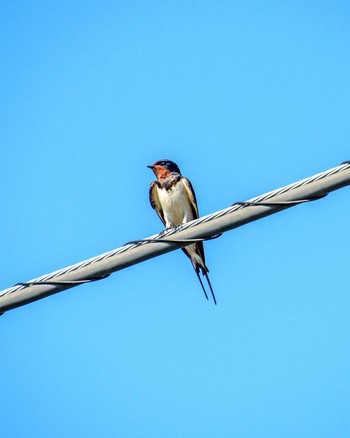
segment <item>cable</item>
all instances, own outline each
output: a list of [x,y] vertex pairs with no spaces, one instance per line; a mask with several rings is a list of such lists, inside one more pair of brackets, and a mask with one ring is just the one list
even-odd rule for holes
[[[229,230],[298,204],[323,198],[330,192],[350,184],[350,160],[336,167],[302,180],[243,202],[236,202],[231,206],[222,210],[187,223],[174,229],[167,230],[145,239],[132,241],[119,248],[29,281],[18,283],[13,287],[0,291],[0,311],[8,310],[44,297],[76,285],[87,283],[105,278],[113,272],[184,246],[188,244],[219,237],[222,233]],[[157,245],[164,242],[168,245]]]

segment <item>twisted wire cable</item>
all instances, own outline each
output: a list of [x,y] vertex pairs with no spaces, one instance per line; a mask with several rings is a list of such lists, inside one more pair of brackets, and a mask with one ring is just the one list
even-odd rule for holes
[[190,243],[197,241],[209,240],[220,236],[222,234],[217,234],[205,238],[193,239],[167,239],[171,236],[181,231],[203,224],[232,213],[238,210],[258,206],[266,207],[279,205],[281,209],[305,202],[309,202],[326,196],[326,193],[309,198],[289,201],[276,202],[270,201],[277,196],[326,178],[349,169],[350,169],[350,161],[347,161],[336,167],[280,188],[255,197],[247,201],[234,203],[233,205],[222,210],[202,217],[187,223],[179,227],[164,231],[145,239],[133,241],[126,244],[121,247],[67,267],[36,278],[27,282],[18,283],[14,286],[0,292],[0,299],[5,296],[22,290],[32,285],[53,285],[66,284],[70,286],[99,280],[107,277],[111,274],[104,274],[97,277],[80,280],[55,280],[56,278],[68,273],[73,272],[101,261],[126,252],[136,248],[140,246],[155,242],[160,243],[173,244],[181,242]]

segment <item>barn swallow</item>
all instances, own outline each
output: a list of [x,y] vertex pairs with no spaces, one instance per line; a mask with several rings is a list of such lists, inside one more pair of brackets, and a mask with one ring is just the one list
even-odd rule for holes
[[[151,206],[156,212],[167,229],[179,226],[199,217],[196,197],[191,183],[187,178],[183,177],[177,164],[172,161],[164,159],[157,161],[152,165],[147,166],[153,171],[157,179],[150,184],[149,195]],[[215,304],[216,300],[214,293],[208,274],[209,270],[205,263],[205,258],[203,242],[198,242],[187,246],[181,249],[190,259],[206,298],[209,298],[200,275],[200,271],[206,278]]]

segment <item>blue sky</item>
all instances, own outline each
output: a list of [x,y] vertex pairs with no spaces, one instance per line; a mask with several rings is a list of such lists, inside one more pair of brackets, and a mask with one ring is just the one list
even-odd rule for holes
[[[350,7],[346,1],[241,2],[219,1],[143,1],[3,2],[0,8],[1,39],[0,44],[0,138],[2,146],[0,241],[2,252],[1,289],[58,269],[121,246],[128,241],[157,233],[163,227],[148,203],[148,187],[154,176],[146,166],[163,157],[176,161],[195,187],[201,214],[207,214],[322,171],[350,159],[350,75]],[[205,300],[187,258],[179,250],[119,272],[98,283],[81,286],[9,312],[1,317],[1,435],[8,437],[256,437],[333,437],[350,435],[349,270],[349,188],[344,188],[317,202],[299,206],[235,230],[205,245],[207,261],[218,300],[217,308]]]

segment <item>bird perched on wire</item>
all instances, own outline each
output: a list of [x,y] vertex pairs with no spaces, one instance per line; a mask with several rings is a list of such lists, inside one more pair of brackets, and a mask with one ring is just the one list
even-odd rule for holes
[[[152,165],[147,166],[153,171],[157,179],[150,184],[149,194],[151,206],[155,210],[167,229],[176,227],[198,218],[198,210],[196,198],[191,182],[187,178],[183,177],[177,164],[170,160],[164,159],[156,162]],[[209,270],[205,263],[205,258],[203,242],[196,242],[181,249],[190,259],[199,280],[204,293],[207,299],[209,298],[199,273],[206,277],[215,305],[216,299],[214,293],[208,274]]]

